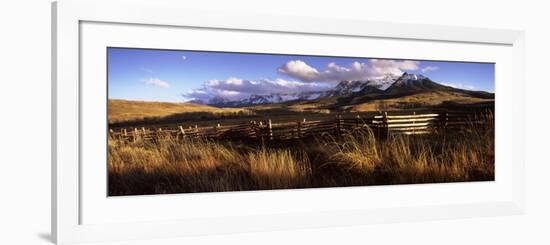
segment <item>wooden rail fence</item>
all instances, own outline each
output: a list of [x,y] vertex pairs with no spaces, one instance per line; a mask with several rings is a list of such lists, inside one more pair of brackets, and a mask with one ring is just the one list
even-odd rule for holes
[[273,123],[271,119],[256,121],[234,125],[216,125],[207,127],[189,126],[190,127],[178,126],[174,128],[122,128],[115,130],[111,129],[109,135],[113,138],[131,141],[146,140],[152,140],[165,137],[187,138],[185,137],[201,138],[238,139],[285,140],[302,138],[316,135],[329,134],[341,135],[359,129],[371,129],[377,137],[384,138],[391,134],[403,134],[407,135],[426,134],[448,130],[458,130],[471,128],[472,126],[479,127],[490,126],[493,114],[487,112],[481,113],[449,112],[416,114],[418,113],[389,115],[386,111],[370,117],[361,117],[345,118],[337,115],[334,119],[324,120],[304,120],[289,122]]

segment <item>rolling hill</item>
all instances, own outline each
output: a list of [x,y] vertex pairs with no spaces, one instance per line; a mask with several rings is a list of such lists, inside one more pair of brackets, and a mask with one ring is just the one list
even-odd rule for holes
[[379,111],[403,110],[408,109],[426,108],[444,106],[448,104],[451,105],[470,105],[488,102],[492,102],[493,99],[473,97],[462,93],[438,91],[433,91],[431,92],[425,92],[399,97],[372,100],[362,103],[357,103],[347,106],[343,106],[341,109],[345,111],[356,112]]
[[219,113],[231,113],[246,112],[246,109],[236,108],[220,108],[204,105],[189,103],[152,102],[111,99],[108,102],[108,117],[109,123],[142,119],[148,117],[163,117],[175,114],[184,113],[205,112],[214,114]]

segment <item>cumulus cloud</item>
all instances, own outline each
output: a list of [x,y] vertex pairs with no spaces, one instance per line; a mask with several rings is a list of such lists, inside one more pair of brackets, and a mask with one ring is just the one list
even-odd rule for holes
[[445,82],[441,82],[441,84],[447,86],[459,89],[474,90],[476,89],[475,86],[465,84],[461,83],[455,83]]
[[275,79],[248,80],[231,77],[225,80],[210,80],[205,82],[201,88],[189,91],[182,96],[189,100],[198,100],[207,101],[213,98],[221,98],[232,101],[245,99],[253,95],[263,95],[277,93],[284,93],[325,91],[334,87],[336,83],[345,80],[365,80],[381,78],[391,75],[398,76],[402,75],[404,71],[420,70],[420,62],[407,60],[385,60],[371,59],[367,62],[355,62],[351,63],[346,66],[342,66],[333,62],[327,64],[325,68],[321,70],[316,69],[305,62],[301,60],[291,60],[279,67],[277,70],[280,74],[284,74],[294,79],[288,80],[279,78]]
[[163,88],[168,88],[170,87],[169,83],[160,79],[156,78],[150,78],[148,79],[142,80],[143,83],[149,85],[158,87]]
[[333,62],[329,63],[324,70],[320,71],[300,60],[294,60],[290,61],[278,68],[278,72],[299,80],[303,82],[338,82],[344,80],[365,80],[378,78],[389,75],[399,76],[405,71],[418,70],[420,62],[416,61],[404,60],[400,61],[394,60],[387,60],[371,59],[367,62],[354,62],[346,66],[341,66]]
[[318,70],[310,66],[304,62],[300,60],[293,60],[288,62],[282,66],[278,69],[278,72],[285,74],[303,81],[308,81],[319,80],[319,74],[320,74]]
[[302,92],[315,91],[321,91],[331,89],[327,84],[311,82],[290,81],[282,79],[273,79],[247,80],[236,78],[229,78],[225,80],[210,80],[205,83],[202,88],[189,91],[183,95],[186,99],[193,100],[201,100],[206,101],[216,97],[220,97],[231,101],[244,99],[248,98],[252,95],[260,95],[276,93]]
[[439,67],[433,66],[427,66],[421,69],[421,71],[425,73],[428,72],[435,71],[439,69]]

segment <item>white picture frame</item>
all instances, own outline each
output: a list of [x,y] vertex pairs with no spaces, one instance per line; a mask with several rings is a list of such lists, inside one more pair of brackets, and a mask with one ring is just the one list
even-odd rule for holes
[[[194,235],[320,227],[344,225],[367,224],[521,214],[524,210],[524,36],[523,31],[366,21],[344,20],[290,16],[269,16],[250,13],[216,12],[189,10],[182,1],[155,1],[59,0],[52,5],[52,156],[52,237],[57,244],[84,242],[161,238]],[[83,222],[83,208],[87,195],[82,186],[86,168],[82,167],[82,125],[82,86],[82,27],[83,23],[110,23],[137,26],[153,26],[247,32],[288,33],[299,35],[334,36],[345,38],[372,38],[392,40],[427,41],[452,44],[461,43],[504,47],[510,53],[508,62],[515,67],[506,73],[510,77],[499,81],[514,82],[514,98],[509,98],[508,94],[497,88],[497,115],[499,101],[514,100],[509,105],[506,114],[510,119],[508,124],[501,126],[509,135],[498,134],[499,123],[497,118],[497,142],[509,142],[508,151],[510,164],[504,180],[497,177],[496,183],[506,183],[499,187],[501,194],[491,199],[463,200],[459,202],[440,202],[392,205],[388,202],[388,207],[356,207],[334,204],[332,210],[295,211],[283,210],[277,212],[275,207],[253,214],[198,216],[190,218],[178,217],[174,219],[146,220],[133,220],[123,219],[89,223]],[[267,194],[261,192],[249,193],[247,198],[290,198],[319,190],[299,190],[291,193],[279,192]],[[408,188],[418,193],[424,190],[443,192],[455,190],[453,184],[418,188],[406,186],[393,186],[393,190]],[[204,199],[213,198],[219,201],[243,202],[226,193],[214,194],[200,196]],[[165,197],[146,197],[157,202],[170,202],[181,198],[177,196]],[[340,190],[333,188],[319,194],[344,192],[351,195],[360,189]],[[484,187],[477,184],[465,186],[463,182],[459,189],[466,191]],[[387,192],[385,188],[378,188],[377,192]]]

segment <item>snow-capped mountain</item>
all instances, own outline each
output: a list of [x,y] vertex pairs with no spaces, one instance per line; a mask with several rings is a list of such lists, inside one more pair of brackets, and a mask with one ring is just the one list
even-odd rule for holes
[[367,85],[374,87],[381,90],[385,90],[388,88],[400,77],[395,75],[389,74],[387,75],[376,79],[372,79],[368,81]]
[[463,94],[474,97],[481,98],[487,98],[491,99],[494,98],[494,94],[489,92],[460,89],[444,85],[438,83],[433,81],[429,78],[421,75],[405,73],[400,77],[387,89],[383,92],[387,96],[404,96],[409,94],[413,94],[427,92],[451,92]]
[[342,81],[337,84],[337,86],[330,90],[324,92],[321,96],[324,97],[332,97],[349,95],[355,92],[359,92],[362,88],[367,82],[361,81]]
[[422,75],[404,73],[404,74],[395,81],[386,91],[388,94],[403,93],[412,93],[424,91],[432,91],[436,90],[439,91],[451,91],[456,89],[433,82],[431,79]]
[[276,93],[261,95],[252,95],[248,98],[240,100],[232,101],[225,98],[217,97],[211,99],[205,104],[221,107],[237,107],[255,105],[275,103],[303,100],[311,100],[321,98],[344,96],[348,96],[359,93],[367,93],[380,92],[391,86],[399,77],[392,75],[387,75],[380,78],[363,81],[340,81],[334,88],[325,91],[303,92],[280,93]]
[[279,103],[288,101],[301,100],[308,100],[315,99],[320,97],[322,92],[297,92],[293,93],[275,93],[264,95],[252,95],[247,99],[241,100],[240,103],[245,104],[252,104],[252,105],[272,103]]
[[422,75],[415,74],[403,73],[401,76],[389,75],[376,79],[372,79],[364,81],[340,81],[334,88],[325,91],[305,92],[276,93],[261,95],[252,95],[248,98],[236,101],[231,101],[227,99],[218,97],[210,99],[207,104],[219,107],[237,107],[266,104],[287,102],[305,100],[312,100],[321,98],[338,97],[351,97],[367,95],[372,96],[385,96],[383,95],[402,96],[408,94],[430,91],[457,91],[478,96],[489,96],[484,92],[462,90],[439,84]]
[[323,93],[323,97],[347,96],[356,93],[362,93],[377,92],[385,90],[391,86],[400,76],[388,75],[385,76],[380,78],[363,81],[342,81],[334,88],[330,90]]
[[221,107],[238,107],[256,105],[276,103],[280,103],[284,102],[302,100],[311,100],[319,98],[323,95],[324,92],[295,92],[293,93],[275,93],[263,95],[252,95],[248,98],[240,100],[232,101],[222,98],[216,97],[209,100],[207,104],[214,106]]
[[413,83],[416,81],[422,80],[425,79],[429,79],[423,75],[411,74],[404,72],[403,75],[396,80],[396,83],[405,83],[403,84]]

